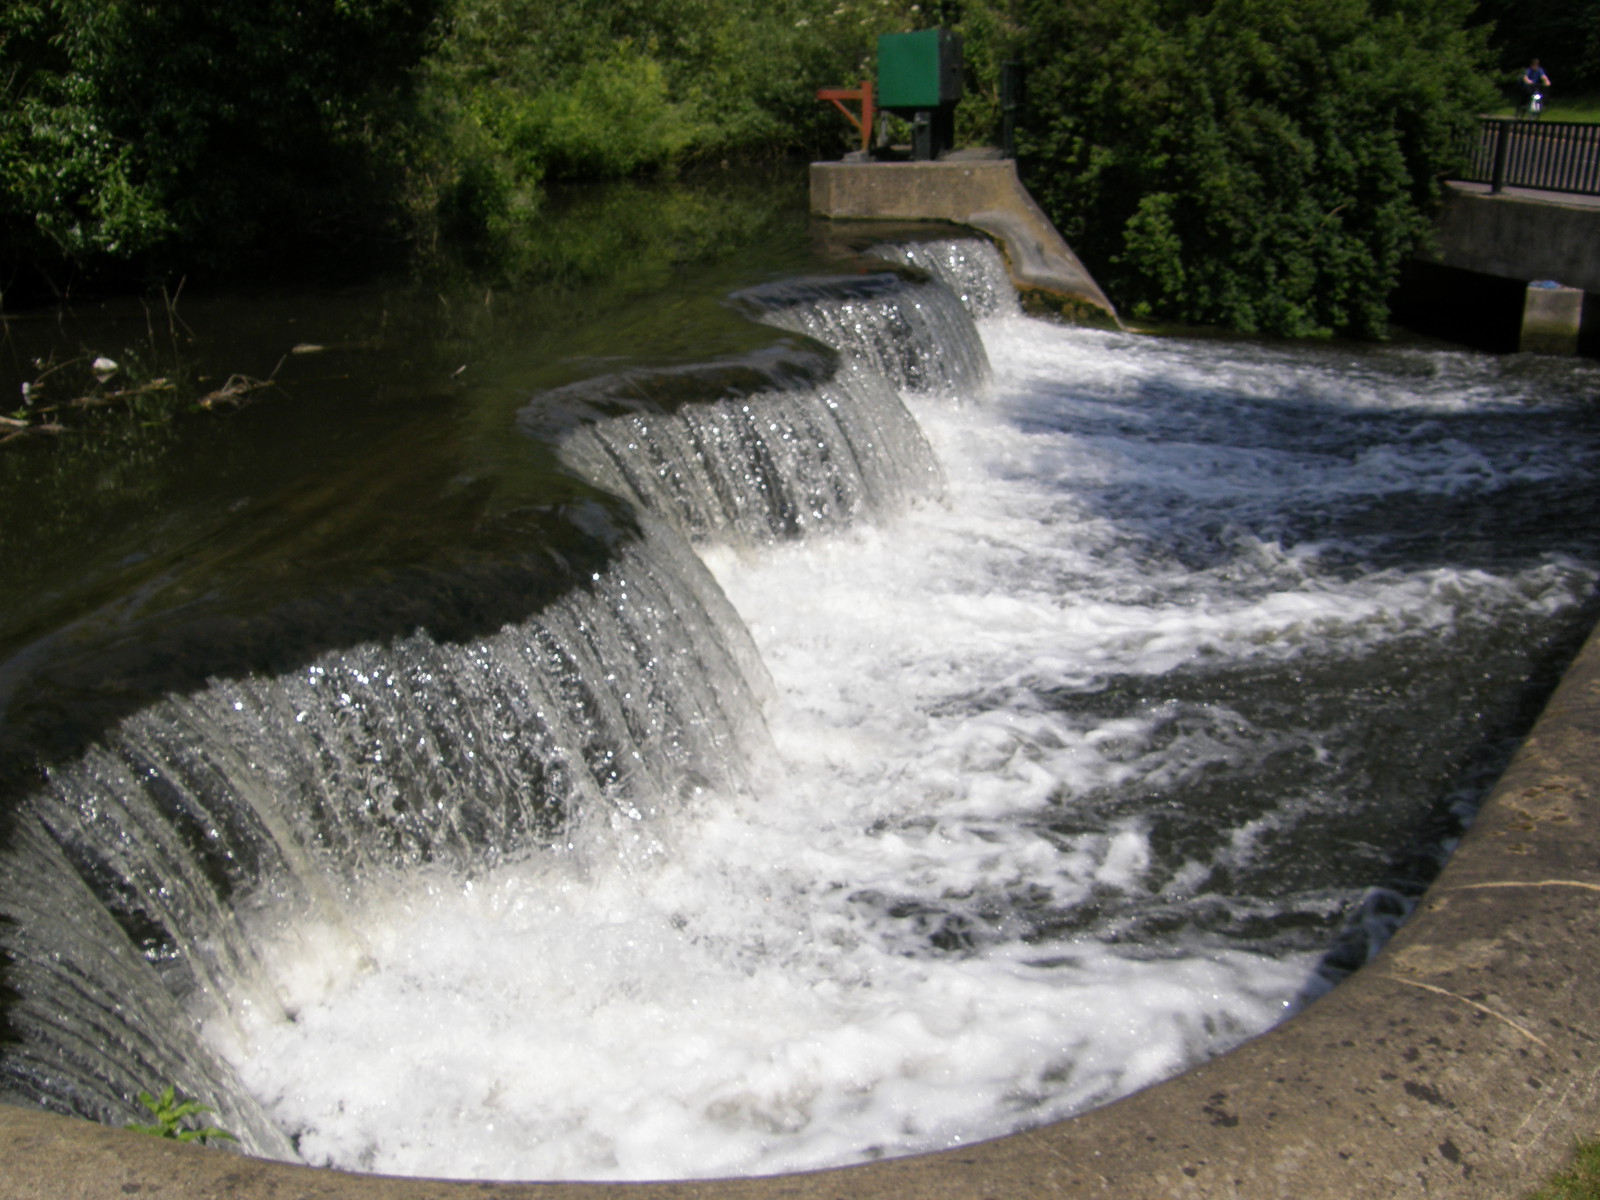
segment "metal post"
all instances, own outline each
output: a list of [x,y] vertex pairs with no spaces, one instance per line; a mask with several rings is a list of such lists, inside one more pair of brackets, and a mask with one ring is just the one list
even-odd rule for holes
[[1001,120],[1001,149],[1006,158],[1016,158],[1015,136],[1017,111],[1020,101],[1022,66],[1013,60],[1000,63],[999,81]]
[[[817,99],[828,100],[854,125],[861,135],[861,148],[863,153],[870,153],[876,111],[874,103],[873,86],[871,80],[863,80],[858,89],[825,88],[816,90]],[[859,114],[851,112],[841,101],[856,100],[861,106]]]
[[1491,185],[1491,192],[1497,194],[1503,191],[1510,130],[1512,122],[1508,120],[1496,121],[1496,134]]

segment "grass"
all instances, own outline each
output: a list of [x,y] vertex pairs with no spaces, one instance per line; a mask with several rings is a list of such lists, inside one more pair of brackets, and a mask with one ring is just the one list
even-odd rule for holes
[[[1600,123],[1600,93],[1582,93],[1566,95],[1552,89],[1545,99],[1543,119],[1553,121]],[[1508,100],[1502,107],[1489,111],[1488,116],[1507,118],[1515,116],[1515,106]]]
[[1568,1169],[1556,1175],[1530,1196],[1527,1200],[1600,1200],[1600,1141],[1584,1143],[1578,1147],[1574,1162]]

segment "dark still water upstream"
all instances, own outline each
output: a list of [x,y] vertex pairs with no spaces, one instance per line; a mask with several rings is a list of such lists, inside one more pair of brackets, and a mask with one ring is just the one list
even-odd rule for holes
[[13,393],[56,344],[127,358],[93,339],[189,347],[215,377],[279,374],[240,410],[0,447],[6,530],[0,534],[0,943],[6,948],[0,1097],[120,1123],[142,1117],[132,1097],[169,1084],[210,1103],[251,1152],[361,1170],[481,1178],[655,1178],[777,1172],[945,1147],[1068,1115],[1170,1075],[1284,1019],[1368,958],[1424,888],[1595,616],[1598,370],[1589,362],[1481,355],[1439,346],[1281,345],[1080,330],[1023,317],[986,242],[824,230],[790,201],[661,190],[630,202],[681,235],[664,259],[614,245],[627,270],[599,285],[578,271],[530,293],[183,301],[177,311],[72,327],[12,322],[6,364]]

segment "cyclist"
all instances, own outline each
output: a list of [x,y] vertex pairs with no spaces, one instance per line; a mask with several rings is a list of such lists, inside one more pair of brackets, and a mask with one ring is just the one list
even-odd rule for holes
[[1551,84],[1548,75],[1541,69],[1539,58],[1533,58],[1529,66],[1520,76],[1519,83],[1523,93],[1523,111],[1530,114],[1534,113],[1533,104],[1534,98],[1550,88]]

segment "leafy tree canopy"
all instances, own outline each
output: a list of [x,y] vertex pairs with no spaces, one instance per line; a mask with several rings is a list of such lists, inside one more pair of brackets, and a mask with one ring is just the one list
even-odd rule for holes
[[1600,0],[1479,0],[1474,23],[1492,23],[1491,43],[1497,56],[1506,95],[1514,98],[1519,95],[1510,85],[1532,58],[1538,57],[1550,75],[1558,96],[1600,90]]
[[538,206],[544,180],[617,178],[728,155],[781,154],[843,140],[836,120],[814,98],[815,87],[862,77],[879,31],[910,27],[916,5],[897,0],[536,0],[12,0],[0,10],[0,263],[247,269],[386,236],[477,247],[481,260],[494,260]]
[[498,260],[539,202],[538,186],[545,181],[615,178],[733,156],[768,156],[842,147],[845,125],[814,97],[818,86],[847,83],[869,74],[877,33],[913,27],[916,7],[907,0],[725,0],[453,0],[444,43],[427,65],[425,96],[429,135],[421,142],[429,158],[414,200],[424,226],[432,213],[445,240],[473,245]]
[[619,178],[729,157],[843,150],[849,130],[813,92],[870,75],[877,34],[941,23],[965,34],[968,88],[957,118],[965,139],[990,142],[996,132],[1000,62],[1019,58],[1028,70],[1021,144],[1029,186],[1110,293],[1133,314],[1287,334],[1380,333],[1399,266],[1425,232],[1437,185],[1478,105],[1490,102],[1494,72],[1469,0],[767,0],[305,0],[13,0],[0,11],[0,262],[239,271],[355,245],[410,242],[419,253],[464,249],[480,266],[516,276],[539,259],[522,252],[551,180]]
[[411,71],[428,46],[438,0],[14,0],[0,15],[0,248],[8,259],[129,262],[161,257],[200,264],[279,254],[285,239],[335,241],[370,226],[393,168],[384,136],[401,111]]
[[1029,98],[1023,146],[1029,186],[1107,290],[1132,315],[1291,335],[1381,335],[1400,266],[1426,232],[1439,176],[1451,165],[1478,106],[1489,98],[1483,31],[1468,28],[1469,0],[1076,0],[1024,0]]

